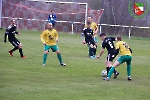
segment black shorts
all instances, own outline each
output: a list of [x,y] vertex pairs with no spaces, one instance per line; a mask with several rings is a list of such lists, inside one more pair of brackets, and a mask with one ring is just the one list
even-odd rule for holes
[[16,47],[19,46],[20,42],[20,41],[16,39],[11,39],[13,40],[9,40],[9,41],[12,45]]
[[86,41],[86,44],[89,46],[92,44],[94,47],[95,43],[94,41]]
[[115,53],[108,53],[107,57],[107,61],[113,61],[116,56]]

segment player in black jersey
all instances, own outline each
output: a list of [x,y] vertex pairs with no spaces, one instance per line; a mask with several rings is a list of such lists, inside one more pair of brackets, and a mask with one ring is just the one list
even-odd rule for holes
[[12,55],[13,57],[13,52],[18,49],[19,49],[20,56],[23,58],[25,58],[27,57],[23,55],[22,46],[22,45],[19,40],[15,37],[15,33],[16,34],[20,35],[21,34],[17,32],[16,29],[15,20],[13,19],[12,18],[11,23],[6,29],[6,31],[4,37],[4,41],[6,44],[7,40],[7,35],[8,37],[9,42],[15,47],[13,49],[8,51],[11,57]]
[[95,53],[96,49],[95,51],[96,47],[96,45],[94,41],[94,38],[93,31],[90,27],[91,23],[89,22],[87,23],[88,27],[83,29],[83,31],[82,35],[85,37],[83,41],[83,44],[87,44],[89,48],[89,55],[91,58],[95,58],[96,51]]
[[[106,48],[108,52],[107,58],[105,64],[106,64],[107,76],[108,74],[108,73],[111,68],[113,60],[117,55],[116,56],[116,51],[113,41],[115,41],[115,38],[113,37],[106,37],[105,33],[101,33],[100,36],[102,40],[102,48],[99,55],[98,54],[97,58],[101,58],[100,57],[103,53],[105,49]],[[115,69],[114,72],[114,78],[116,78],[119,74]]]

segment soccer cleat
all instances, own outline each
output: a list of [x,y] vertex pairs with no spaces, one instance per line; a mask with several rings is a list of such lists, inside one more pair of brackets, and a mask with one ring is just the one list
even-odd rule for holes
[[132,79],[130,76],[126,78],[129,80],[130,82]]
[[90,56],[90,58],[95,59],[95,57],[94,56]]
[[117,76],[119,75],[119,72],[116,72],[114,75],[114,79],[118,77]]
[[62,66],[66,66],[66,64],[64,63],[59,64]]
[[28,58],[26,56],[22,56],[21,58]]
[[45,66],[45,64],[42,64],[42,66]]
[[94,58],[96,58],[96,55],[93,55]]
[[108,81],[109,81],[109,78],[105,77],[107,78],[103,78],[103,80]]
[[10,56],[13,56],[12,52],[10,51],[12,50],[7,51],[9,52]]

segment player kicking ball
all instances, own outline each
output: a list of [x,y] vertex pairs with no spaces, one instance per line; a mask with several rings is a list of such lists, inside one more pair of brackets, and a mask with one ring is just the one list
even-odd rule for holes
[[45,66],[47,58],[48,52],[49,54],[49,49],[50,49],[54,52],[56,52],[57,56],[61,66],[66,66],[66,64],[62,62],[62,58],[59,50],[57,44],[56,46],[56,42],[58,42],[58,33],[57,32],[53,27],[52,23],[47,23],[46,25],[46,29],[44,30],[40,36],[41,37],[41,41],[42,41],[44,45],[44,49],[43,62],[43,66]]
[[126,62],[127,66],[127,80],[131,81],[132,80],[130,76],[131,74],[131,68],[132,54],[131,55],[132,51],[131,48],[129,46],[126,42],[122,41],[122,38],[119,34],[116,38],[116,51],[117,49],[116,56],[120,51],[120,57],[118,57],[118,58],[114,63],[109,72],[107,78],[102,79],[108,81],[109,81],[110,78],[112,74],[113,73],[115,68],[121,64],[125,62]]

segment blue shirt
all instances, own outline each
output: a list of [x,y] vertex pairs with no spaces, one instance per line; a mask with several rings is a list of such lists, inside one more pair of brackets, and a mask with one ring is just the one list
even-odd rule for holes
[[54,24],[55,24],[55,20],[57,19],[55,14],[50,14],[48,17],[48,22]]

